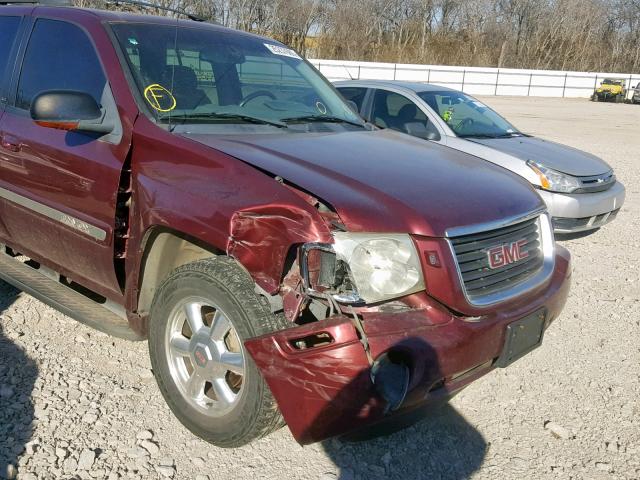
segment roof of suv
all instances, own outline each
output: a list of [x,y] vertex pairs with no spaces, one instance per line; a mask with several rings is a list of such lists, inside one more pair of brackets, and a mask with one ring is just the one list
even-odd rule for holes
[[375,87],[390,87],[408,90],[417,93],[431,91],[456,91],[456,90],[438,85],[434,84],[394,80],[344,80],[333,82],[337,86],[345,86],[358,84],[362,86]]
[[178,26],[194,28],[199,28],[222,31],[226,31],[263,38],[263,37],[247,32],[226,27],[215,23],[203,22],[186,19],[177,19],[173,17],[161,16],[138,13],[115,11],[69,6],[61,6],[45,4],[12,4],[2,5],[0,2],[0,14],[6,13],[11,14],[11,9],[24,9],[24,7],[30,7],[34,8],[33,12],[36,13],[42,9],[61,11],[67,11],[71,13],[81,12],[92,15],[102,20],[109,22],[144,23],[152,24]]

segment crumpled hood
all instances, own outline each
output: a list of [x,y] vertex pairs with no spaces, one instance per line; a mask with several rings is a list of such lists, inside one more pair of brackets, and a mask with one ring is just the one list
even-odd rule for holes
[[447,228],[483,223],[530,212],[543,206],[542,200],[525,180],[501,168],[458,151],[387,130],[332,133],[289,133],[224,136],[201,134],[184,134],[189,138],[278,176],[304,189],[333,206],[350,231],[397,232],[443,237]]
[[611,170],[610,166],[601,159],[593,155],[571,147],[534,137],[522,137],[483,139],[467,138],[466,140],[481,144],[518,158],[524,161],[533,160],[555,170],[575,176],[591,176],[603,174]]

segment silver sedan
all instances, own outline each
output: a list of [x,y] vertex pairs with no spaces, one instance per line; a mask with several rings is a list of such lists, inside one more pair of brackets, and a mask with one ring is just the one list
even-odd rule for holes
[[640,83],[638,83],[633,91],[632,98],[632,103],[636,104],[640,104]]
[[570,147],[531,136],[521,132],[485,104],[462,92],[435,85],[397,81],[354,81],[335,82],[336,87],[346,99],[352,102],[364,118],[379,127],[393,129],[465,152],[499,165],[525,178],[534,186],[545,201],[553,218],[554,230],[559,233],[568,233],[598,229],[615,218],[625,199],[625,188],[616,178],[610,166],[601,159],[593,155]]

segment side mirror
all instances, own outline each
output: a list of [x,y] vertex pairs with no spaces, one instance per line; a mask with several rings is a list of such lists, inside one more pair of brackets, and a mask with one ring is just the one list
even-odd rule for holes
[[33,100],[30,111],[31,116],[35,123],[43,127],[71,131],[77,131],[107,134],[112,132],[116,126],[104,122],[105,113],[101,109],[92,96],[83,92],[59,90],[61,91],[46,91],[39,94]]
[[353,111],[354,112],[357,114],[359,114],[359,109],[357,104],[352,100],[345,100],[346,102]]
[[433,141],[437,141],[441,139],[441,137],[437,130],[429,123],[417,122],[405,123],[405,132],[410,135],[427,140]]

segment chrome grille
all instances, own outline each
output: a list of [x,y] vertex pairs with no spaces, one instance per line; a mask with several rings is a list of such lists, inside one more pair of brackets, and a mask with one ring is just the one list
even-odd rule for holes
[[573,193],[591,193],[605,191],[612,187],[616,182],[616,178],[612,170],[607,173],[600,175],[585,177],[577,177],[582,187],[572,192]]
[[[512,225],[488,231],[455,237],[450,240],[457,262],[462,282],[469,300],[473,303],[477,300],[507,291],[536,275],[542,269],[545,257],[543,252],[539,218],[535,217]],[[520,251],[524,252],[521,258],[502,266],[491,268],[489,261],[489,250],[495,247],[506,246],[510,245],[522,240]]]

